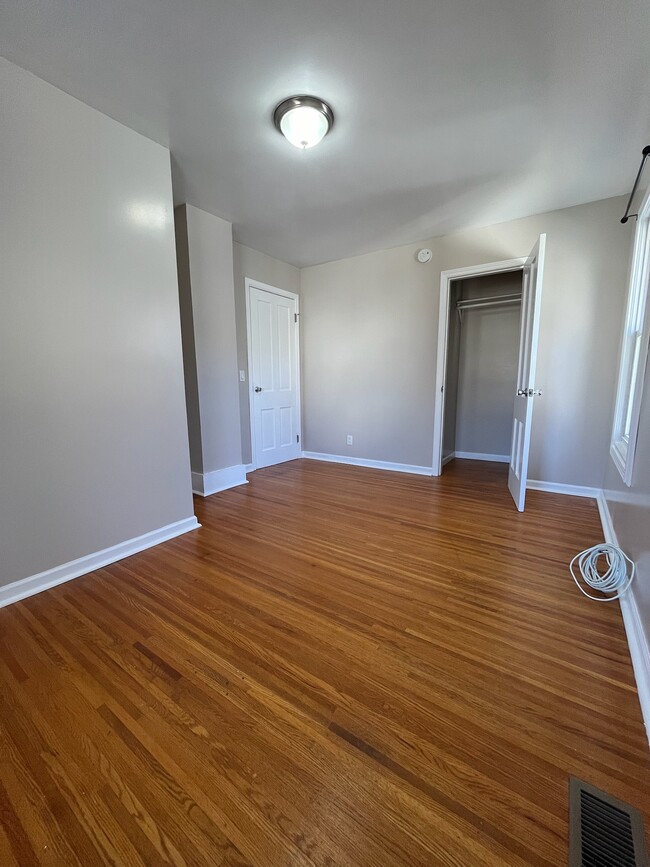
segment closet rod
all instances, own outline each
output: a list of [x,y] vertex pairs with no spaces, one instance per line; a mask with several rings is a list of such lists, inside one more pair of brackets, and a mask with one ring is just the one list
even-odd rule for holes
[[482,298],[481,299],[458,301],[456,305],[459,310],[469,309],[477,307],[493,306],[517,303],[521,301],[522,296],[519,294],[497,296]]

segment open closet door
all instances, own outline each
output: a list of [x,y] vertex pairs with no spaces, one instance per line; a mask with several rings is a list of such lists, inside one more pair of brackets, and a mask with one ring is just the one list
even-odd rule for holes
[[542,234],[527,260],[523,270],[521,325],[517,381],[517,389],[514,404],[514,416],[509,471],[508,486],[519,511],[524,511],[533,409],[535,395],[541,395],[541,391],[536,390],[534,381],[536,366],[546,234]]

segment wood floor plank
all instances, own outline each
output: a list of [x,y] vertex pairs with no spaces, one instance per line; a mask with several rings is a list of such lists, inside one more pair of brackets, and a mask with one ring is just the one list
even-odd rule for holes
[[301,460],[255,472],[247,485],[194,502],[201,529],[0,611],[0,863],[27,865],[223,865],[227,867],[475,867],[554,867],[567,861],[568,775],[579,775],[650,815],[650,757],[618,605],[595,605],[579,594],[566,569],[574,553],[602,539],[595,501],[529,491],[525,513],[513,509],[503,465],[456,461],[437,479]]

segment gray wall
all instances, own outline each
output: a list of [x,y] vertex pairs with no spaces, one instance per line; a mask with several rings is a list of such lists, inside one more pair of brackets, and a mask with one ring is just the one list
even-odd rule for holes
[[192,471],[203,474],[203,462],[198,374],[191,281],[190,276],[189,244],[187,222],[187,210],[184,206],[174,209],[178,282],[179,286],[179,304],[181,325],[186,409],[188,422],[189,445]]
[[491,454],[505,456],[510,454],[513,420],[513,409],[516,380],[520,324],[520,310],[516,306],[502,309],[476,309],[463,314],[464,318],[461,337],[455,450],[461,452]]
[[[431,328],[436,328],[438,291],[433,284],[440,280],[434,264],[422,265],[416,262],[417,244],[303,269],[301,273],[303,380],[303,428],[305,449],[309,451],[431,467],[433,404],[435,373],[435,338]],[[354,446],[346,446],[346,434],[354,435]]]
[[172,193],[168,151],[6,61],[0,60],[0,533],[0,586],[117,544],[193,515],[184,397],[172,211]]
[[233,270],[232,227],[230,223],[190,205],[183,205],[176,209],[176,226],[179,254],[178,262],[188,407],[188,423],[190,434],[193,472],[205,474],[242,464]]
[[[600,487],[605,470],[630,239],[630,225],[619,224],[624,196],[455,234],[417,244],[303,269],[301,276],[303,323],[303,409],[306,450],[431,467],[434,393],[440,270],[526,256],[542,231],[548,235],[538,363],[538,383],[545,393],[535,404],[529,477],[546,481]],[[416,262],[416,251],[423,245],[431,247],[434,256],[428,266]],[[354,447],[345,447],[346,433],[354,434]]]
[[[456,410],[455,450],[461,452],[509,456],[513,423],[513,410],[519,346],[521,306],[514,305],[489,308],[477,308],[464,311],[460,336]],[[521,292],[522,272],[512,272],[459,281],[463,300]]]
[[[629,488],[625,485],[607,450],[604,490],[619,545],[637,564],[637,574],[631,590],[637,604],[647,643],[650,647],[650,370],[646,370],[632,484]],[[608,416],[610,435],[613,418],[613,412]]]
[[637,563],[637,575],[632,589],[646,633],[646,641],[650,646],[650,376],[646,376],[635,460],[633,484],[627,488],[609,455],[605,480],[605,494],[620,547]]
[[235,302],[237,335],[237,347],[238,369],[245,371],[246,381],[239,383],[239,395],[240,407],[242,461],[248,465],[252,460],[250,429],[250,418],[246,311],[245,278],[258,280],[269,285],[299,294],[300,290],[300,272],[298,268],[235,242],[233,246]]

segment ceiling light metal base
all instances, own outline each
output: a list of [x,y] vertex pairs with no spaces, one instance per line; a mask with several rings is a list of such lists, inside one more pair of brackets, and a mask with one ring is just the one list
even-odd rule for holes
[[326,136],[331,130],[334,123],[334,115],[330,106],[323,99],[308,95],[296,95],[284,100],[275,107],[273,114],[273,119],[275,127],[280,133],[284,134],[281,125],[282,118],[290,111],[299,107],[306,107],[315,109],[323,115],[327,121],[327,129]]

